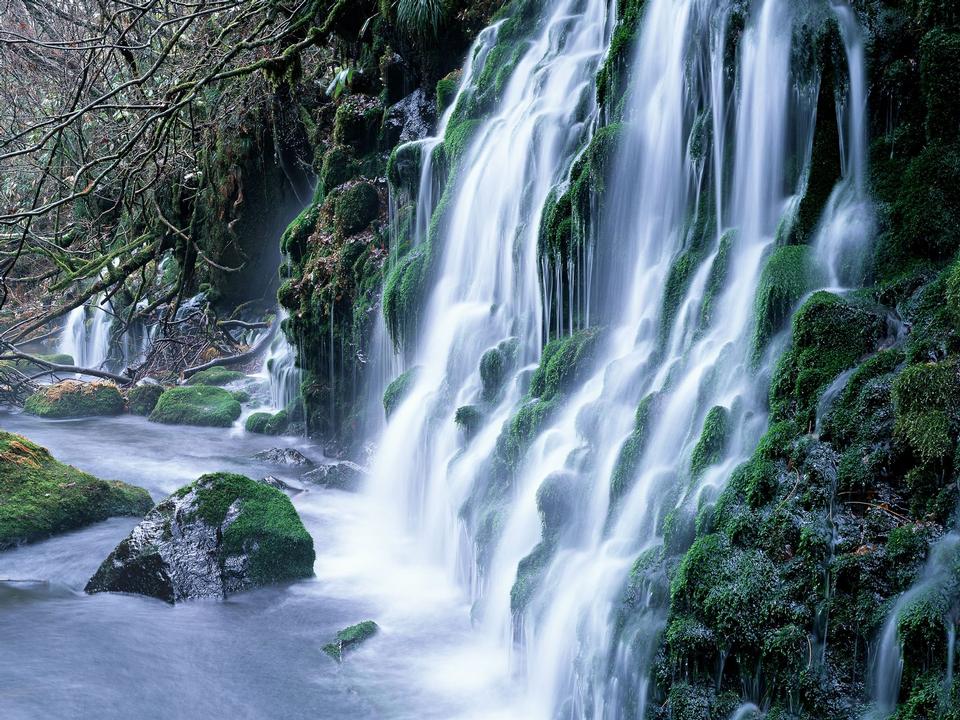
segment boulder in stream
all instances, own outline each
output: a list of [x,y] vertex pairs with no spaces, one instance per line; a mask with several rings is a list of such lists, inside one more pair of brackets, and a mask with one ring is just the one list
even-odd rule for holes
[[136,593],[158,598],[171,603],[198,598],[223,598],[229,594],[272,583],[312,577],[315,557],[313,542],[288,497],[279,490],[241,475],[228,473],[215,473],[202,476],[195,482],[180,489],[150,510],[144,519],[102,564],[85,588],[90,593],[106,591]]
[[102,480],[55,460],[46,449],[18,435],[0,431],[0,550],[24,543],[43,539],[57,533],[75,529],[116,516],[141,516],[151,508],[152,501],[146,490],[117,481]]
[[230,392],[221,388],[199,385],[186,387],[182,386],[168,389],[161,395],[149,417],[150,421],[168,424],[182,424],[218,427],[229,427],[240,417],[242,410],[240,403]]
[[348,461],[341,461],[322,465],[302,476],[301,479],[326,488],[342,490],[350,492],[356,492],[367,475],[367,470],[355,463]]
[[293,448],[272,448],[256,453],[253,458],[262,462],[278,466],[289,467],[308,467],[313,465],[313,462],[299,451]]
[[91,382],[84,382],[73,380],[66,380],[59,383],[43,387],[26,399],[23,410],[27,413],[47,418],[71,418],[93,416],[108,416],[121,414],[124,410],[124,400],[117,386],[112,383],[103,381]]
[[190,385],[223,386],[231,383],[245,380],[247,378],[246,374],[240,371],[234,370],[221,366],[215,366],[198,372],[187,379],[185,384]]
[[333,641],[323,646],[323,650],[338,662],[342,661],[344,652],[351,650],[372,637],[379,631],[378,625],[373,620],[367,620],[339,631]]

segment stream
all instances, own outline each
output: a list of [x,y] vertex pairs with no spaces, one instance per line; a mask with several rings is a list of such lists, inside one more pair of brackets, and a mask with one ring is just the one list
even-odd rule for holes
[[[313,580],[242,593],[219,602],[195,601],[172,606],[146,597],[106,593],[88,596],[81,590],[101,562],[139,520],[119,518],[0,554],[0,714],[6,720],[83,717],[118,718],[276,717],[429,718],[516,717],[505,711],[514,693],[496,648],[483,647],[470,629],[468,601],[441,571],[414,563],[402,538],[386,538],[368,523],[363,496],[312,487],[292,499],[318,550]],[[156,501],[208,471],[229,470],[260,478],[268,474],[296,482],[298,473],[246,458],[268,447],[291,446],[320,462],[323,452],[302,439],[255,436],[242,431],[162,425],[131,416],[52,421],[3,412],[0,425],[46,446],[56,458],[101,477],[120,479],[147,488]],[[340,628],[374,618],[382,632],[338,664],[320,650]]]

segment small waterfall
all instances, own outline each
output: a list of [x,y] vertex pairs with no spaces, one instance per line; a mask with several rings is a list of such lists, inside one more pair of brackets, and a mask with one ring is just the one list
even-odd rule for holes
[[63,327],[56,351],[73,356],[76,366],[100,370],[107,362],[110,350],[111,334],[114,316],[106,309],[107,301],[101,298],[88,314],[88,306],[81,305],[70,311]]
[[882,720],[889,717],[896,709],[900,693],[901,680],[904,664],[902,639],[900,635],[900,620],[916,606],[932,600],[942,612],[947,651],[946,665],[948,680],[952,682],[952,674],[955,632],[960,612],[960,534],[954,532],[947,535],[932,546],[930,556],[916,583],[897,599],[880,633],[874,659],[872,671],[872,697],[875,708],[865,716],[871,720]]
[[745,703],[736,709],[731,715],[729,720],[757,720],[763,716],[758,706],[751,703]]
[[275,321],[282,324],[272,342],[264,360],[263,371],[268,378],[272,408],[276,411],[284,410],[297,401],[299,397],[302,380],[302,373],[296,362],[296,350],[288,341],[281,326],[288,316],[287,312],[281,308]]
[[838,125],[841,130],[841,164],[843,176],[832,192],[822,217],[815,241],[820,263],[827,273],[828,287],[832,289],[845,289],[858,287],[863,284],[867,270],[865,263],[875,230],[875,210],[867,189],[867,132],[866,128],[867,88],[863,41],[854,11],[844,2],[833,7],[843,38],[848,65],[849,85],[846,97],[837,97],[837,113]]

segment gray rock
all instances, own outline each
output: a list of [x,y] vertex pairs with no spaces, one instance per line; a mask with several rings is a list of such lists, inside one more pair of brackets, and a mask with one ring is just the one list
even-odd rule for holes
[[[219,473],[203,476],[196,482],[181,489],[153,508],[102,564],[85,588],[90,593],[108,591],[134,593],[158,598],[170,603],[199,598],[222,598],[231,593],[273,582],[311,576],[315,556],[312,539],[305,529],[286,495],[243,476]],[[244,522],[231,533],[231,528],[242,517]]]
[[422,89],[417,89],[398,102],[388,108],[385,116],[383,125],[384,133],[396,144],[422,139],[429,134],[435,120],[436,110],[435,104]]
[[354,492],[358,490],[368,474],[364,468],[352,462],[346,461],[341,461],[322,465],[301,476],[301,480],[327,488]]
[[256,453],[252,458],[267,463],[279,466],[292,467],[305,467],[312,466],[314,463],[299,451],[293,448],[273,448]]
[[305,491],[305,488],[295,486],[288,483],[281,479],[271,475],[266,475],[260,482],[292,495],[298,494]]

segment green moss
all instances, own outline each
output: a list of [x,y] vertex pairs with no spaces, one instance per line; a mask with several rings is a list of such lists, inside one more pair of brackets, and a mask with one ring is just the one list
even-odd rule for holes
[[465,120],[460,122],[450,124],[447,128],[444,138],[443,146],[446,160],[450,167],[455,167],[458,163],[469,146],[477,130],[482,126],[481,120]]
[[389,157],[387,168],[387,178],[393,191],[412,202],[416,200],[419,188],[422,160],[422,144],[418,142],[411,142],[402,144],[393,149]]
[[695,479],[699,478],[708,467],[717,463],[723,458],[731,428],[729,411],[721,406],[715,406],[710,410],[705,418],[701,435],[693,451],[691,459],[691,476]]
[[281,237],[280,246],[283,253],[290,256],[294,263],[300,263],[307,254],[309,237],[314,233],[320,216],[321,204],[315,203],[307,206],[288,226]]
[[[37,373],[44,369],[44,366],[25,359],[18,359],[14,360],[8,360],[0,362],[0,366],[11,367],[26,374]],[[70,354],[40,354],[36,355],[37,359],[59,365],[74,366],[75,360]]]
[[713,261],[706,285],[700,310],[699,333],[705,332],[713,323],[717,300],[721,293],[725,290],[730,261],[730,252],[733,241],[736,236],[734,230],[728,230],[721,238],[718,249]]
[[500,343],[496,347],[485,352],[481,358],[479,369],[482,385],[482,399],[487,402],[494,402],[501,392],[504,383],[510,371],[516,363],[519,343],[515,337]]
[[893,400],[896,416],[895,428],[898,435],[906,441],[923,462],[944,460],[953,454],[955,433],[957,422],[957,403],[960,398],[960,382],[957,366],[952,362],[912,365],[898,375],[893,384]]
[[382,119],[383,111],[382,106],[376,98],[357,94],[346,96],[337,108],[334,124],[333,137],[336,144],[352,146],[362,156],[374,150],[376,146],[376,141]]
[[336,145],[325,151],[322,159],[319,178],[321,198],[332,190],[347,182],[356,175],[357,169],[350,148]]
[[290,423],[290,419],[286,410],[282,410],[277,413],[273,414],[266,412],[260,412],[254,413],[248,417],[245,423],[245,428],[247,432],[270,435],[282,435],[288,428]]
[[433,259],[432,244],[428,241],[417,246],[400,259],[388,275],[384,283],[383,302],[383,313],[396,349],[415,332],[419,315],[419,307]]
[[936,27],[926,34],[921,43],[921,60],[920,64],[921,86],[927,109],[925,124],[928,138],[932,140],[955,140],[960,134],[960,79],[956,70],[960,65],[960,32],[950,31],[942,27]]
[[595,328],[589,328],[577,332],[571,335],[551,341],[544,348],[540,364],[532,376],[530,386],[530,395],[544,401],[549,401],[559,393],[569,391],[583,380],[587,371],[591,368],[591,361],[601,339],[601,331]]
[[250,564],[248,570],[251,580],[258,585],[312,576],[315,557],[312,537],[306,530],[288,497],[279,490],[241,475],[229,473],[215,473],[201,476],[191,487],[195,489],[197,498],[193,512],[207,523],[216,526],[222,525],[231,507],[239,504],[239,513],[223,532],[220,550],[224,555],[248,555]]
[[149,418],[153,422],[172,424],[183,424],[220,427],[230,427],[239,417],[242,410],[239,402],[227,391],[221,388],[206,386],[194,386],[190,387],[177,387],[166,390],[160,397]]
[[114,481],[101,480],[55,460],[47,450],[18,435],[0,431],[0,550],[22,543],[36,541],[57,533],[75,529],[119,515],[142,516],[153,505],[149,494],[141,488]]
[[402,402],[415,383],[420,369],[419,365],[409,369],[400,375],[391,382],[386,389],[383,396],[383,404],[386,416],[389,419]]
[[138,385],[130,389],[127,394],[127,403],[129,411],[133,414],[143,416],[148,416],[153,410],[160,396],[164,392],[164,388],[160,385],[154,384],[145,384],[143,385]]
[[625,96],[629,70],[635,46],[642,24],[641,20],[646,6],[646,0],[617,0],[617,25],[614,30],[604,63],[598,73],[596,81],[598,103],[601,107],[608,106],[608,110],[616,112],[616,108],[609,108],[610,103]]
[[482,409],[475,405],[468,405],[457,408],[454,419],[456,424],[464,434],[467,439],[471,439],[482,426],[485,417]]
[[813,283],[810,249],[805,246],[786,246],[777,248],[768,260],[761,275],[755,302],[755,326],[753,338],[753,362],[758,363],[767,344],[771,338],[783,325],[804,293],[808,291]]
[[658,394],[653,393],[646,396],[640,403],[636,412],[633,430],[621,449],[611,478],[610,497],[611,513],[617,505],[620,499],[629,491],[635,478],[639,460],[644,450],[649,430],[652,424],[657,406]]
[[24,412],[47,418],[64,418],[117,415],[124,411],[124,400],[118,388],[111,383],[101,382],[87,383],[67,380],[51,386],[43,387],[25,400]]
[[455,98],[460,80],[461,72],[458,70],[452,72],[437,82],[436,87],[436,102],[437,116],[440,117],[444,112],[448,108]]
[[187,385],[221,386],[246,379],[245,373],[237,371],[221,366],[215,366],[192,375],[186,382]]
[[368,227],[379,216],[379,195],[375,187],[369,182],[359,182],[347,188],[337,196],[334,207],[334,224],[337,232],[343,236],[349,236],[357,233]]
[[373,621],[368,620],[349,627],[338,632],[334,641],[323,646],[323,651],[339,662],[341,661],[345,651],[352,649],[369,639],[378,633],[379,629],[378,625]]
[[[893,237],[901,253],[939,260],[950,258],[960,247],[960,148],[932,143],[910,162],[902,176],[902,181],[892,208]],[[902,266],[902,259],[897,265]]]

